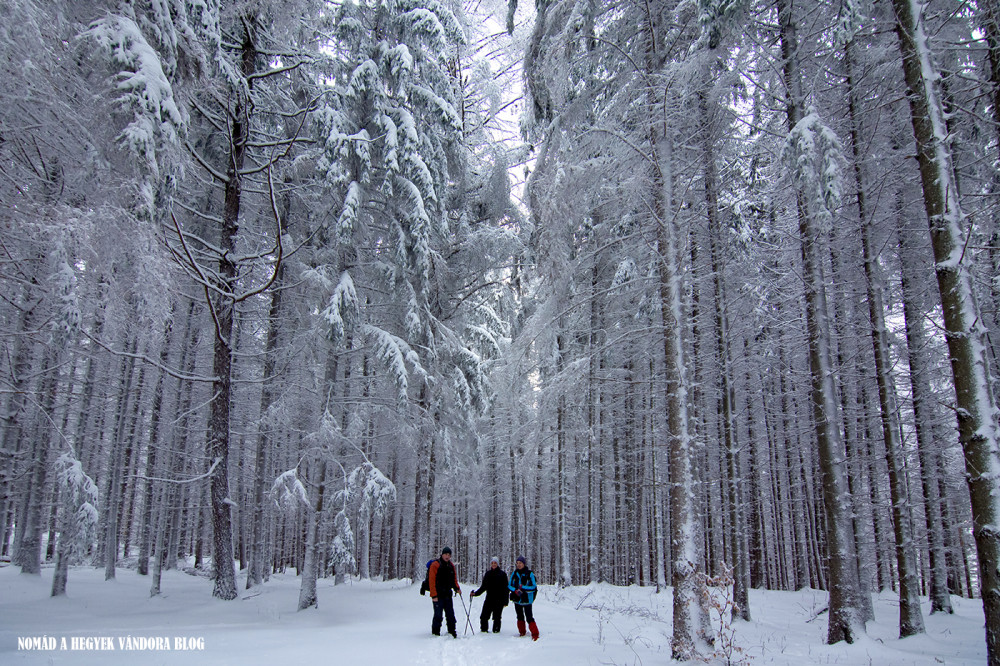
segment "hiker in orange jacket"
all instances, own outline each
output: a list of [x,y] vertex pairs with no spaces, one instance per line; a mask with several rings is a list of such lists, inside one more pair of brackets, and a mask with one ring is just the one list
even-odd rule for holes
[[440,635],[443,613],[447,620],[448,633],[457,639],[456,622],[453,605],[452,590],[461,594],[456,568],[451,561],[451,551],[450,547],[443,547],[440,558],[431,563],[428,573],[428,583],[430,596],[433,603],[434,613],[432,623],[432,634]]

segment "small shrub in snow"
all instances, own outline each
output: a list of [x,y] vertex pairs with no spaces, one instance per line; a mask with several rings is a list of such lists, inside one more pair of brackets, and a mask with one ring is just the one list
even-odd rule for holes
[[721,658],[727,666],[750,663],[751,657],[736,641],[736,629],[732,620],[733,616],[739,612],[733,596],[733,582],[732,567],[725,565],[722,573],[714,577],[705,576],[705,584],[703,588],[708,596],[708,605],[714,614],[718,614],[716,635],[713,642],[714,650],[704,658],[706,662]]

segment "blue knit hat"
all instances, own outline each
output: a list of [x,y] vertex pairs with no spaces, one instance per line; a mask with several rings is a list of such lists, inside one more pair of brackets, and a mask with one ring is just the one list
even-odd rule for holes
[[524,556],[519,556],[516,558],[516,562],[519,562],[526,565],[526,560]]

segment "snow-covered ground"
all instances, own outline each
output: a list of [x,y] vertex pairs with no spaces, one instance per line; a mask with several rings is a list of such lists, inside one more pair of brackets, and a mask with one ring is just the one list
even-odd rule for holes
[[[373,582],[352,581],[335,588],[332,579],[319,581],[320,608],[297,613],[298,581],[294,575],[274,576],[268,584],[234,602],[213,600],[210,581],[175,571],[164,572],[162,597],[148,598],[149,580],[120,568],[116,582],[104,582],[102,569],[72,568],[67,598],[49,598],[52,569],[44,569],[40,577],[21,575],[16,567],[0,567],[0,663],[93,664],[172,664],[189,663],[276,664],[280,663],[478,665],[655,664],[669,661],[671,595],[646,588],[578,587],[561,590],[543,586],[534,608],[542,638],[536,643],[517,637],[513,609],[506,609],[502,634],[479,635],[477,621],[482,599],[473,600],[473,634],[463,635],[464,610],[456,598],[460,639],[430,636],[431,602],[405,581]],[[737,624],[735,640],[746,652],[734,655],[734,663],[773,664],[804,666],[811,664],[878,665],[978,665],[986,662],[981,601],[953,598],[956,615],[925,617],[928,634],[899,640],[896,626],[898,606],[890,593],[876,599],[877,622],[868,625],[868,638],[856,645],[825,646],[826,615],[814,615],[826,605],[826,593],[809,590],[797,592],[751,591],[753,622]],[[166,639],[171,650],[122,650],[121,639],[141,648],[141,638]],[[19,649],[19,638],[54,639],[55,650]],[[176,651],[176,638],[185,638],[194,651]],[[115,650],[72,650],[75,638],[78,647],[111,647]],[[726,664],[721,656],[710,663]],[[465,583],[465,592],[476,586]]]

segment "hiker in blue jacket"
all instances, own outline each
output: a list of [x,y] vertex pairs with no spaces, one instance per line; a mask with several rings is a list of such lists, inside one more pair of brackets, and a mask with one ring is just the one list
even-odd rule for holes
[[532,639],[537,641],[539,637],[539,631],[533,617],[532,606],[537,590],[537,583],[533,573],[526,565],[526,560],[522,555],[516,558],[516,566],[510,577],[508,588],[510,592],[510,598],[514,602],[518,629],[520,636],[526,636],[525,620],[531,632]]

